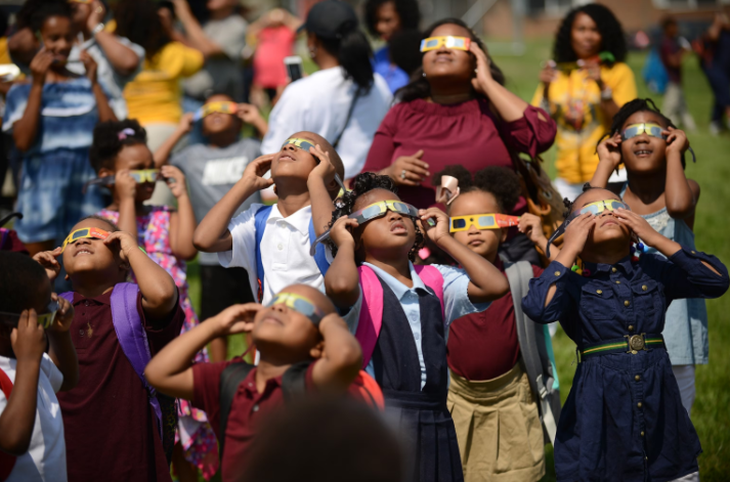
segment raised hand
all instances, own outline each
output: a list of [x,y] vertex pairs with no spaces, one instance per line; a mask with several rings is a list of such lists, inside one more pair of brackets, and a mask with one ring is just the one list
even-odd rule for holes
[[83,49],[80,54],[80,60],[82,61],[85,68],[87,77],[94,85],[97,81],[97,77],[98,65],[88,52]]
[[264,306],[256,303],[249,303],[234,305],[224,310],[209,321],[214,322],[214,329],[217,336],[224,336],[242,333],[247,333],[252,331],[254,326],[253,320],[258,312],[265,308]]
[[120,251],[119,253],[122,260],[127,261],[133,250],[138,250],[139,246],[131,234],[123,231],[116,231],[111,233],[104,241],[105,245],[112,249],[112,245],[118,243]]
[[185,175],[179,168],[169,165],[165,165],[161,167],[160,174],[167,180],[167,184],[175,198],[178,199],[183,196],[187,196],[188,194]]
[[683,154],[689,147],[689,142],[685,132],[679,129],[676,129],[672,127],[668,127],[662,134],[667,136],[667,143],[666,154],[673,153]]
[[66,332],[70,329],[74,316],[75,311],[73,306],[69,301],[62,297],[59,297],[56,293],[52,293],[51,298],[59,304],[59,310],[52,324],[48,329],[55,332]]
[[542,228],[542,222],[539,216],[528,213],[526,213],[522,215],[521,214],[518,226],[518,230],[529,238],[532,243],[537,245],[547,241]]
[[639,215],[629,210],[620,208],[614,212],[619,222],[627,227],[632,231],[648,246],[654,247],[656,240],[664,237],[653,229],[646,219]]
[[597,148],[597,153],[599,158],[599,162],[605,162],[609,164],[614,171],[622,163],[621,145],[622,139],[620,133],[616,132],[613,136],[605,138],[604,140],[600,142]]
[[325,186],[328,186],[334,179],[336,171],[330,159],[329,153],[323,150],[319,144],[316,144],[315,147],[310,148],[310,152],[319,162],[315,168],[309,174],[310,177],[319,177],[323,179]]
[[352,243],[353,249],[355,245],[355,241],[351,230],[357,228],[359,224],[356,219],[352,219],[347,216],[342,216],[334,223],[330,231],[330,238],[335,245],[339,248],[348,243]]
[[263,177],[271,168],[272,161],[275,154],[267,154],[257,158],[248,165],[243,172],[241,180],[249,183],[257,190],[265,189],[271,186],[274,182],[272,178],[267,179]]
[[588,238],[595,226],[595,216],[591,213],[585,213],[572,220],[566,229],[563,243],[562,252],[569,253],[574,258],[578,256],[583,250]]
[[60,272],[61,268],[60,265],[56,259],[61,253],[61,247],[58,247],[51,251],[43,251],[36,254],[33,259],[40,264],[46,271],[46,273],[50,281],[53,282]]
[[120,200],[131,199],[136,199],[136,187],[137,185],[135,179],[130,174],[129,169],[123,169],[116,172],[114,184],[114,190]]
[[472,85],[477,92],[484,94],[486,93],[488,83],[493,81],[490,68],[490,62],[485,53],[476,42],[471,42],[470,47],[470,52],[475,56],[477,64],[476,67],[476,76],[472,80]]
[[54,59],[53,54],[47,50],[44,45],[33,58],[30,64],[30,68],[34,84],[38,85],[42,85],[45,83],[46,77]]
[[[449,230],[450,219],[444,212],[437,208],[433,207],[425,210],[421,209],[419,212],[420,218],[425,235],[433,242],[437,245],[443,240],[450,237]],[[435,221],[435,225],[431,224]]]
[[37,313],[32,309],[30,310],[24,310],[21,314],[17,328],[13,328],[11,335],[11,344],[15,357],[19,361],[40,361],[46,347],[46,342],[44,330],[42,326],[38,325],[37,318]]

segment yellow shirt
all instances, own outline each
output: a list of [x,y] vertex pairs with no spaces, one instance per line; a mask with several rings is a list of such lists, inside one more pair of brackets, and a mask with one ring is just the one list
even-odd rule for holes
[[161,49],[151,60],[145,59],[144,68],[134,79],[126,85],[123,94],[126,100],[129,114],[129,118],[135,118],[143,125],[150,123],[178,123],[182,115],[181,99],[182,99],[181,79],[192,75],[202,68],[205,59],[201,53],[178,42],[171,42]]
[[[572,184],[577,184],[590,181],[597,166],[596,146],[599,140],[609,129],[612,119],[606,117],[600,106],[600,90],[596,82],[589,79],[586,70],[573,70],[569,73],[559,71],[557,79],[549,85],[548,103],[543,97],[544,83],[539,85],[532,101],[532,105],[541,107],[551,114],[557,125],[556,145],[557,149],[556,169],[559,177]],[[619,107],[638,96],[633,71],[624,63],[616,63],[611,67],[601,66],[601,78],[606,86],[612,89],[614,100]]]
[[13,63],[10,58],[10,57],[7,45],[8,43],[8,37],[0,37],[0,64],[9,64]]

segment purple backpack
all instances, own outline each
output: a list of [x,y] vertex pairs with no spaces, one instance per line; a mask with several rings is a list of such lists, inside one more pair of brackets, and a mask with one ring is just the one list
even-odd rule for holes
[[[114,286],[111,296],[111,303],[112,319],[116,334],[123,352],[127,358],[146,389],[149,402],[155,414],[158,429],[168,462],[170,462],[175,439],[175,432],[178,420],[176,399],[157,392],[146,380],[144,371],[152,356],[147,337],[141,318],[137,310],[137,301],[139,290],[138,284],[128,283],[120,283]],[[73,292],[64,292],[60,296],[73,303]]]

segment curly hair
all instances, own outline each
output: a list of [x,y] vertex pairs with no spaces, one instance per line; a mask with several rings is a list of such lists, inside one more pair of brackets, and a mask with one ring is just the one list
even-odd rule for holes
[[[455,25],[465,29],[469,32],[469,37],[486,55],[490,65],[491,77],[501,85],[505,85],[505,76],[501,70],[490,56],[486,47],[482,41],[473,30],[468,27],[461,19],[455,18],[447,18],[436,22],[423,32],[423,39],[430,37],[435,29],[443,25]],[[396,101],[408,102],[413,100],[426,98],[431,95],[430,83],[423,75],[422,64],[413,74],[411,78],[415,79],[405,86],[399,89],[395,93]],[[482,97],[482,95],[475,92],[475,96]]]
[[[97,174],[101,168],[113,169],[116,157],[125,146],[129,146],[143,144],[147,144],[147,137],[145,129],[141,127],[137,120],[133,119],[128,119],[121,121],[110,121],[98,123],[93,132],[93,141],[89,155],[91,164]],[[130,134],[128,130],[133,131]]]
[[609,8],[600,4],[592,3],[572,9],[564,19],[557,32],[553,49],[553,60],[559,63],[576,62],[578,58],[572,47],[572,26],[579,13],[583,13],[589,16],[596,24],[601,37],[601,51],[607,51],[612,54],[616,62],[623,62],[627,55],[627,47],[624,32],[620,23]]
[[489,166],[475,173],[473,177],[467,169],[460,165],[449,165],[434,175],[433,180],[434,187],[440,185],[442,176],[452,176],[458,180],[461,193],[465,193],[479,191],[492,194],[497,202],[502,213],[511,213],[518,201],[521,194],[521,188],[518,176],[513,170],[499,166]]
[[[358,198],[364,194],[375,189],[383,189],[397,194],[397,188],[392,179],[388,176],[380,175],[370,172],[364,172],[354,177],[351,183],[352,189],[346,192],[335,200],[335,209],[328,227],[331,228],[337,220],[343,216],[348,216],[352,214],[355,203]],[[424,237],[418,226],[414,221],[415,231],[415,242],[408,255],[410,261],[414,261],[418,251],[422,246],[424,241]],[[337,246],[328,238],[327,242],[334,257],[337,253]]]
[[142,46],[145,50],[146,59],[151,59],[166,45],[172,41],[165,32],[161,21],[158,15],[158,10],[161,6],[159,2],[147,0],[124,0],[116,3],[113,11],[117,24],[116,34],[121,37],[125,37],[132,42]]
[[[677,128],[668,117],[661,113],[661,112],[650,98],[641,99],[640,97],[624,104],[614,116],[612,122],[611,126],[608,132],[602,136],[598,143],[599,144],[604,138],[612,136],[617,133],[620,133],[628,119],[637,112],[649,112],[660,118],[664,128],[668,127]],[[685,153],[683,153],[681,159],[683,168],[686,168]]]
[[66,2],[52,1],[46,0],[37,5],[35,9],[29,12],[26,20],[29,24],[25,25],[29,27],[35,32],[39,32],[46,20],[52,17],[62,17],[70,19],[72,16],[71,6]]
[[378,8],[387,3],[392,2],[399,17],[400,17],[401,29],[405,30],[412,29],[418,29],[420,18],[420,9],[417,0],[367,0],[364,6],[366,27],[373,36],[380,36],[376,30]]

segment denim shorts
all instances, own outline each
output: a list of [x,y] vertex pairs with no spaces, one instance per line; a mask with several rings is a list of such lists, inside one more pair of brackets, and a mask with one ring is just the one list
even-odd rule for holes
[[62,241],[72,228],[81,218],[95,213],[104,207],[100,189],[96,186],[90,186],[86,193],[82,193],[84,184],[97,176],[89,163],[89,149],[59,149],[48,152],[24,157],[18,197],[17,208],[23,215],[23,219],[17,220],[14,226],[20,239],[25,243],[31,243],[52,240]]

